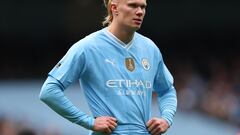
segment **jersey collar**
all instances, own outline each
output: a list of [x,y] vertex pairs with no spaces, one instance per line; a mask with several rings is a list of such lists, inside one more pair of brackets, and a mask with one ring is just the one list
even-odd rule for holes
[[114,40],[122,46],[123,48],[128,49],[130,48],[133,42],[135,35],[135,33],[131,41],[128,43],[127,44],[122,41],[119,39],[114,35],[106,28],[105,27],[105,32],[108,37]]

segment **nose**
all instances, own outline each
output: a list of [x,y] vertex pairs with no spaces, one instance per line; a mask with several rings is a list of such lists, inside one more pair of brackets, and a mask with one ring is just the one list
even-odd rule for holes
[[141,16],[144,14],[144,9],[143,9],[140,7],[138,7],[136,13],[136,15],[140,17]]

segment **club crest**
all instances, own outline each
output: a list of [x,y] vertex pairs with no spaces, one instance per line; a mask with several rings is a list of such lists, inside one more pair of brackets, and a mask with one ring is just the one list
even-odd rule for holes
[[149,70],[150,68],[151,67],[149,62],[148,59],[144,58],[142,60],[142,65],[145,70]]
[[126,68],[130,71],[133,71],[135,69],[135,65],[134,60],[133,58],[125,58],[125,64]]

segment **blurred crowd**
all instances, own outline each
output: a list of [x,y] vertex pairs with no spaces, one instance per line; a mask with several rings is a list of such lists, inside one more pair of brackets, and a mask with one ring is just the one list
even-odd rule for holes
[[51,128],[50,127],[46,129],[39,128],[35,128],[37,127],[33,125],[35,124],[31,124],[31,122],[27,122],[29,121],[25,119],[23,120],[17,120],[15,117],[14,119],[6,116],[0,116],[0,135],[61,135],[60,131],[59,129]]
[[240,56],[236,55],[231,55],[233,56],[225,59],[221,58],[209,58],[206,63],[207,69],[207,74],[201,74],[201,72],[196,70],[195,64],[189,62],[183,64],[185,65],[180,65],[181,68],[177,69],[175,80],[178,93],[178,103],[179,110],[186,111],[199,111],[221,119],[225,121],[233,124],[240,125]]

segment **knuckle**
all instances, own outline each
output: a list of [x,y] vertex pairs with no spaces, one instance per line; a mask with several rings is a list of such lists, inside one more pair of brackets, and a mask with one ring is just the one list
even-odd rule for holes
[[108,125],[104,125],[103,127],[104,129],[108,129]]

